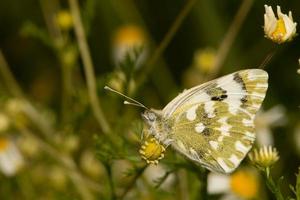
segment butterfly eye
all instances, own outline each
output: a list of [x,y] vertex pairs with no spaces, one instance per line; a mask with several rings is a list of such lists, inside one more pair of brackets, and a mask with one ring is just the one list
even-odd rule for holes
[[151,112],[146,110],[142,115],[142,117],[143,117],[145,121],[149,123],[150,122],[154,122],[156,120],[156,116],[155,113]]
[[156,117],[154,113],[149,112],[148,115],[148,119],[151,121],[155,121]]

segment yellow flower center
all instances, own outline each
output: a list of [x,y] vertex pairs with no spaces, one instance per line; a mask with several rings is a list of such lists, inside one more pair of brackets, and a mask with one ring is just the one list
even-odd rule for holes
[[8,140],[4,138],[0,138],[0,152],[6,151],[5,150],[7,147],[9,143],[9,141]]
[[286,32],[285,24],[283,19],[281,17],[278,21],[277,19],[277,23],[275,31],[272,33],[271,37],[274,41],[279,42],[277,43],[283,42],[283,37],[285,36]]
[[145,41],[145,37],[144,33],[139,27],[131,25],[129,25],[121,28],[116,32],[114,41],[115,45],[124,45],[122,44],[130,45],[141,44]]
[[142,158],[149,164],[158,164],[158,161],[164,157],[164,154],[165,150],[164,146],[159,143],[155,138],[151,137],[145,141],[141,147],[140,152]]
[[232,191],[237,195],[243,198],[250,199],[256,197],[257,193],[258,193],[259,185],[258,179],[254,173],[247,170],[242,170],[235,172],[231,177],[230,184]]

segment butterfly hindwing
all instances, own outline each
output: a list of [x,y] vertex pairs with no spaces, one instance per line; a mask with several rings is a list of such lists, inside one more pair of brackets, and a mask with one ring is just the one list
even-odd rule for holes
[[250,149],[255,139],[254,122],[254,118],[257,111],[260,107],[265,95],[268,86],[267,82],[268,76],[265,71],[257,69],[252,69],[236,72],[185,91],[168,104],[163,110],[164,117],[169,120],[172,125],[172,130],[170,134],[173,141],[172,146],[179,151],[191,159],[200,163],[213,171],[229,173],[235,169],[243,159]]

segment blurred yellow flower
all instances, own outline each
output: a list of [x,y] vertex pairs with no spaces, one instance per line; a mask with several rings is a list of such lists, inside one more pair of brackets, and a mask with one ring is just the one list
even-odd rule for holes
[[7,113],[14,123],[16,125],[20,127],[24,127],[28,125],[29,121],[29,120],[26,115],[25,116],[24,110],[26,106],[26,102],[20,99],[16,98],[11,98],[13,99],[10,99],[6,102],[5,109]]
[[289,15],[283,14],[281,10],[280,6],[277,6],[277,19],[273,11],[271,6],[265,5],[264,24],[264,28],[265,36],[275,42],[280,44],[281,43],[292,40],[293,38],[296,34],[296,27],[297,23],[294,22],[292,17],[292,13],[293,12],[289,11]]
[[9,120],[8,116],[2,113],[0,113],[0,132],[4,132],[8,129],[10,124],[10,120]]
[[264,147],[257,149],[255,149],[248,154],[250,160],[255,166],[265,168],[270,167],[275,163],[278,161],[279,157],[278,153],[276,149],[277,148],[272,148],[272,146],[264,146]]
[[66,174],[65,170],[62,168],[57,166],[53,166],[48,172],[48,178],[50,179],[50,183],[56,188],[58,189],[62,189],[65,188],[66,185],[68,180]]
[[61,52],[61,59],[63,63],[64,66],[73,67],[75,67],[73,66],[77,64],[76,63],[78,56],[78,51],[76,47],[74,46],[69,46],[63,49],[65,50]]
[[16,146],[10,139],[3,137],[1,138],[0,139],[0,169],[4,175],[8,176],[12,176],[16,174],[24,165],[24,162],[23,157]]
[[207,74],[210,74],[213,70],[214,65],[216,56],[216,51],[212,48],[208,48],[196,50],[194,54],[192,66],[187,69],[184,73],[182,79],[184,86],[184,87],[188,88],[201,84],[204,80]]
[[69,11],[67,10],[62,10],[58,12],[56,16],[56,21],[58,25],[61,29],[66,31],[71,29],[73,25],[73,22],[72,17]]
[[38,142],[33,138],[28,136],[23,135],[19,138],[18,139],[17,144],[19,147],[22,153],[26,156],[33,157],[38,155],[41,151],[40,151]]
[[153,137],[150,137],[146,139],[142,145],[140,150],[139,151],[141,155],[142,158],[149,164],[158,164],[158,161],[164,157],[165,148]]
[[193,66],[202,72],[207,73],[208,73],[213,69],[216,56],[216,53],[214,49],[210,48],[205,48],[207,49],[203,49],[197,50],[194,54],[194,61]]
[[260,188],[258,173],[250,169],[246,168],[242,168],[233,173],[229,175],[210,172],[208,176],[208,182],[207,189],[209,194],[224,194],[224,196],[220,199],[243,199],[243,200],[256,198],[259,192],[259,186]]
[[64,137],[63,140],[63,149],[66,153],[70,154],[77,150],[80,144],[80,139],[77,135],[71,134],[69,135]]
[[116,90],[122,92],[124,92],[124,88],[126,81],[126,77],[124,73],[120,70],[115,70],[115,71],[111,73],[108,81],[108,86],[115,89]]
[[246,199],[251,199],[257,196],[259,188],[259,181],[257,175],[253,174],[255,173],[249,170],[238,170],[238,171],[234,173],[231,175],[230,184],[232,191],[239,196]]
[[115,62],[117,65],[122,62],[123,62],[126,55],[134,56],[133,53],[134,50],[141,48],[142,52],[141,52],[137,61],[137,66],[139,66],[145,61],[147,52],[147,38],[145,32],[139,26],[133,25],[126,25],[118,28],[115,33],[113,39],[113,58]]

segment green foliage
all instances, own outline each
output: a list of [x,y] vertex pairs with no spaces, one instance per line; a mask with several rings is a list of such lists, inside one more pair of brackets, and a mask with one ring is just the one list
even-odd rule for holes
[[[187,88],[200,83],[208,77],[212,78],[250,66],[254,67],[271,52],[275,52],[271,61],[265,65],[270,77],[270,89],[264,104],[266,109],[280,103],[288,110],[285,117],[290,119],[286,125],[273,129],[271,122],[276,113],[259,122],[257,128],[267,129],[279,150],[278,168],[259,169],[266,185],[257,195],[257,199],[300,200],[300,168],[296,177],[296,184],[289,177],[298,166],[300,153],[296,149],[296,128],[299,121],[299,99],[300,79],[296,71],[299,54],[299,37],[287,45],[275,46],[265,39],[261,28],[263,17],[263,2],[239,1],[228,1],[223,4],[211,0],[179,2],[168,0],[162,4],[154,1],[115,1],[77,0],[61,1],[43,0],[38,4],[33,0],[26,2],[12,0],[0,2],[1,13],[0,90],[0,141],[8,141],[18,149],[8,159],[18,154],[22,160],[22,166],[10,175],[0,167],[0,199],[85,199],[89,200],[98,199],[145,199],[149,200],[156,199],[218,199],[228,194],[237,195],[233,189],[217,194],[208,194],[208,177],[212,174],[200,165],[186,159],[168,146],[165,157],[158,165],[149,167],[140,157],[139,149],[143,141],[143,122],[140,116],[141,108],[125,106],[121,97],[102,90],[107,85],[125,94],[134,94],[136,98],[148,107],[156,106],[162,109],[174,96],[174,92],[180,92],[177,88]],[[147,44],[130,46],[120,60],[112,60],[114,30],[123,25],[135,26],[146,32]],[[216,57],[220,66],[213,74],[206,74],[192,66],[194,51],[209,48],[216,49]],[[70,6],[69,2],[78,3],[85,34],[88,42],[83,42],[90,51],[79,49],[82,35],[77,33],[78,23],[68,24],[67,28],[60,27],[56,18],[59,11],[66,11],[70,16],[74,8]],[[283,10],[293,10],[294,19],[299,19],[298,12],[299,2],[281,2]],[[102,114],[102,119],[110,128],[106,133],[95,115],[97,108]],[[86,76],[86,57],[90,57],[94,71]],[[3,161],[1,156],[7,151],[0,142],[0,166]],[[242,9],[246,19],[234,15]],[[289,191],[282,182],[283,178],[286,183],[292,183]],[[92,106],[91,102],[96,102],[99,107]],[[245,167],[250,167],[248,163],[241,163]],[[229,180],[233,175],[225,175]],[[91,81],[95,77],[96,84]]]
[[28,37],[32,37],[30,38],[36,39],[41,42],[45,45],[51,48],[54,48],[55,46],[55,45],[49,36],[46,30],[43,29],[38,27],[34,24],[32,22],[28,21],[29,22],[25,22],[20,32],[23,36]]

